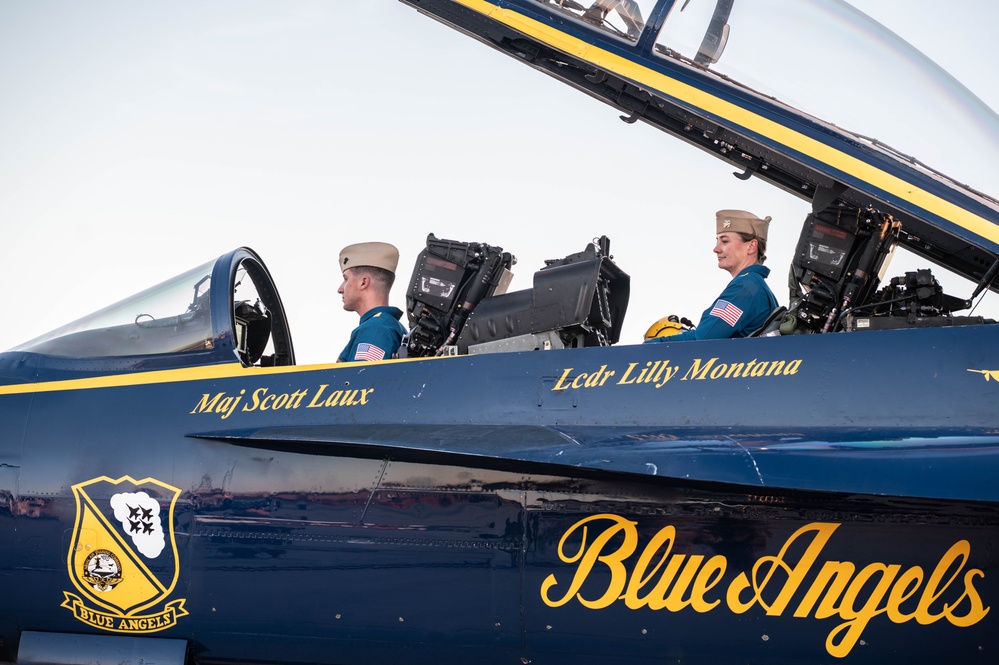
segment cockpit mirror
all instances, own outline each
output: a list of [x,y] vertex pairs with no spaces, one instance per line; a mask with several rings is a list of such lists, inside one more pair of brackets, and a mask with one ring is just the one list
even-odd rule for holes
[[[680,0],[676,0],[663,23],[655,45],[657,52],[692,63],[705,68],[719,62],[729,40],[731,27],[729,23],[735,0],[685,0],[681,5]],[[741,29],[738,34],[745,36],[751,34]]]
[[713,14],[694,59],[696,63],[705,66],[717,63],[727,45],[730,29],[728,21],[735,0],[718,0],[715,7]]
[[727,43],[730,29],[730,25],[726,23],[721,28],[720,32],[714,34],[710,31],[706,33],[695,57],[695,62],[702,65],[706,66],[717,63],[721,56]]

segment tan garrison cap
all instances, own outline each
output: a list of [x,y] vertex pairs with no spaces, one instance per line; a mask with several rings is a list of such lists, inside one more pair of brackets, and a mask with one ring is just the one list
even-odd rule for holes
[[399,259],[399,251],[391,244],[380,242],[368,242],[349,245],[341,250],[339,257],[339,264],[342,272],[351,267],[370,266],[384,269],[395,274]]
[[739,210],[721,210],[716,213],[716,233],[722,233],[727,231],[751,234],[766,242],[769,224],[772,218],[768,216],[762,220],[750,212]]

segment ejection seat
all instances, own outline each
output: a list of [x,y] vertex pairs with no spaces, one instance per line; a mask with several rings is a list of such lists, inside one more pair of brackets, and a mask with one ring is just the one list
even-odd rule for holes
[[480,243],[468,243],[439,239],[430,233],[427,240],[427,247],[418,258],[407,296],[410,331],[400,350],[400,356],[458,355],[512,351],[613,345],[619,340],[630,292],[630,277],[614,263],[609,253],[609,239],[605,236],[591,242],[584,250],[559,259],[547,260],[545,267],[534,273],[534,288],[506,293],[514,257],[500,248]]
[[751,333],[748,337],[769,337],[781,335],[781,327],[784,321],[788,311],[787,307],[781,305],[774,309],[762,325],[758,329]]

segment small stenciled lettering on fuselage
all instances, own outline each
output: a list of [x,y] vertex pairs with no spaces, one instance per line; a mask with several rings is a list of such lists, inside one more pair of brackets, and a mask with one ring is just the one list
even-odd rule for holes
[[203,393],[189,414],[213,414],[224,420],[236,413],[291,411],[306,409],[337,408],[365,406],[371,403],[375,388],[357,388],[331,389],[330,384],[320,384],[315,387],[284,391],[263,387],[252,390],[241,389],[237,392],[225,392]]
[[[574,602],[594,611],[621,605],[631,610],[649,609],[653,611],[743,614],[760,611],[767,617],[792,617],[796,619],[827,621],[833,624],[824,645],[829,655],[840,658],[850,654],[872,622],[933,624],[944,620],[957,628],[973,626],[990,613],[976,586],[985,576],[983,571],[970,566],[971,546],[968,540],[955,541],[946,551],[927,552],[927,566],[895,561],[862,563],[834,559],[828,554],[841,523],[809,522],[790,535],[775,554],[758,558],[750,569],[735,569],[725,555],[687,554],[677,547],[677,528],[665,525],[640,548],[638,522],[613,514],[597,514],[581,519],[565,531],[558,544],[558,558],[568,567],[549,574],[539,588],[544,604],[555,609]],[[900,559],[911,557],[912,549],[899,550]]]

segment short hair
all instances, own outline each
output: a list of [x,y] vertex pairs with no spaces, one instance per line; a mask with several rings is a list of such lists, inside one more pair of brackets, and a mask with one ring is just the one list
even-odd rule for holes
[[757,263],[762,264],[765,262],[766,256],[766,240],[762,239],[755,234],[740,232],[736,232],[744,242],[748,242],[751,240],[756,240],[758,244],[757,257]]
[[348,269],[355,271],[355,274],[369,276],[372,281],[381,285],[386,293],[390,292],[395,280],[395,274],[387,269],[371,266],[357,266]]

